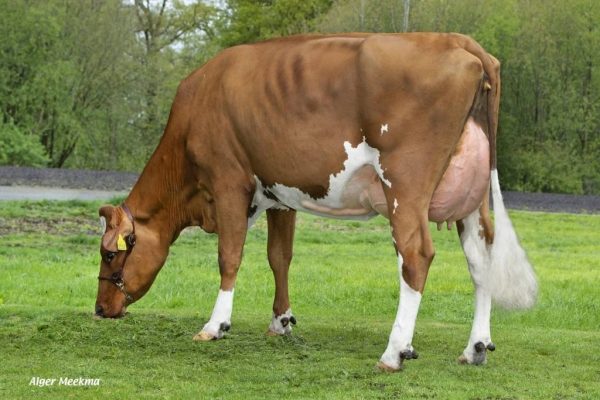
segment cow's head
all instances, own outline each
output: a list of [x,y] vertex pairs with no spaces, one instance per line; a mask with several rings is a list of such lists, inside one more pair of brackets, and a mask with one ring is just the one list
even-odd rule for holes
[[115,318],[123,316],[127,306],[142,297],[148,290],[166,259],[166,252],[161,245],[160,236],[155,233],[145,224],[135,221],[129,209],[124,205],[117,207],[108,205],[100,208],[99,213],[101,221],[105,227],[100,249],[101,258],[98,288],[95,310],[96,316]]

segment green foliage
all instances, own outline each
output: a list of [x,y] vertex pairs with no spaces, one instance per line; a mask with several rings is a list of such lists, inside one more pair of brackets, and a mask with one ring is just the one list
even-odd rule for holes
[[17,127],[12,122],[0,124],[0,165],[31,166],[45,166],[48,161],[44,148],[36,137],[30,134],[26,134]]
[[32,0],[27,2],[0,0],[0,48],[2,56],[0,67],[0,109],[3,121],[12,121],[22,131],[31,132],[44,147],[50,166],[59,167],[65,166],[101,169],[119,169],[140,170],[155,147],[164,127],[177,83],[202,60],[194,59],[190,66],[192,55],[188,50],[186,59],[180,59],[176,45],[194,39],[203,42],[199,35],[204,25],[208,28],[214,8],[203,3],[136,1],[132,4],[115,0],[85,2],[73,0]]
[[144,0],[122,1],[33,0],[23,1],[0,0],[0,109],[3,132],[17,130],[22,133],[8,135],[14,140],[27,138],[25,148],[37,148],[30,143],[41,142],[47,158],[23,157],[19,163],[118,170],[140,170],[157,144],[165,125],[177,85],[186,75],[225,47],[298,33],[359,31],[398,32],[404,29],[405,4],[410,4],[408,31],[455,31],[471,35],[502,62],[503,85],[498,154],[500,172],[506,189],[600,194],[600,2],[592,0],[451,0],[234,0],[220,1]]
[[269,38],[309,32],[313,31],[318,17],[331,6],[333,0],[229,0],[224,14],[225,18],[220,21],[221,28],[219,42],[224,47],[245,43],[250,43]]
[[165,127],[177,85],[191,70],[196,69],[204,59],[195,58],[202,54],[201,49],[206,45],[207,39],[213,35],[213,21],[216,16],[216,9],[200,1],[193,2],[136,0],[132,11],[135,15],[135,23],[132,29],[140,36],[136,55],[137,63],[133,66],[138,80],[136,100],[140,103],[139,115],[133,120],[134,128],[134,140],[137,145],[132,150],[136,152],[131,155],[138,162],[147,160],[156,147]]
[[[581,194],[583,190],[584,171],[576,155],[572,154],[570,150],[560,143],[551,141],[544,141],[532,151],[521,148],[517,149],[507,156],[503,156],[498,163],[502,173],[502,182],[509,182],[511,187],[516,190],[534,192],[563,192]],[[506,144],[505,148],[511,146]],[[504,143],[503,139],[500,143]]]

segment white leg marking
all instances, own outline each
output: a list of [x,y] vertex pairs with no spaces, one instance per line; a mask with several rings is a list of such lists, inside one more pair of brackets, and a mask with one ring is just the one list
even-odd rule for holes
[[491,303],[491,297],[487,291],[480,286],[476,288],[475,297],[475,310],[473,327],[472,328],[470,341],[474,345],[476,342],[481,341],[486,345],[491,342],[490,325]]
[[478,353],[475,347],[476,343],[481,343],[486,347],[492,343],[491,339],[490,326],[491,302],[491,296],[488,291],[481,286],[476,286],[475,291],[475,310],[473,324],[469,340],[465,349],[464,349],[462,358],[469,364],[481,364],[486,362],[486,350],[482,348]]
[[467,345],[463,353],[464,360],[469,363],[475,363],[480,364],[486,361],[485,354],[485,350],[478,354],[475,349],[475,344],[481,342],[486,346],[491,343],[490,325],[491,303],[491,292],[489,288],[490,257],[490,253],[484,237],[483,239],[480,233],[483,228],[480,224],[480,214],[478,209],[463,220],[464,230],[461,235],[461,241],[475,288],[475,308],[473,324],[469,340]]
[[476,286],[486,285],[489,280],[488,276],[489,272],[490,258],[490,253],[485,241],[480,235],[483,228],[480,224],[480,214],[478,209],[463,219],[464,229],[460,237],[464,252],[468,262],[469,268],[473,281]]
[[403,260],[402,256],[398,253],[398,259],[400,278],[400,294],[399,305],[396,318],[390,335],[388,345],[380,360],[383,364],[392,369],[399,369],[401,366],[400,353],[407,350],[413,351],[411,343],[413,337],[416,319],[421,301],[421,294],[410,287],[404,280],[402,276],[402,268]]
[[394,203],[393,213],[394,215],[398,206],[398,202],[396,198],[394,198]]
[[291,323],[292,314],[291,309],[287,309],[285,313],[278,316],[273,313],[272,319],[269,328],[269,332],[279,335],[290,334],[292,330]]
[[221,324],[230,325],[233,305],[234,291],[233,289],[230,291],[219,290],[217,298],[210,320],[203,327],[202,331],[207,333],[218,339],[222,337],[224,333],[221,329]]

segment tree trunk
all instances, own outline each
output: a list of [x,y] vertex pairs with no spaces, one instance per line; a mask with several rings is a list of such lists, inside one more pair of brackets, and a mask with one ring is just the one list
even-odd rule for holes
[[409,20],[410,4],[410,0],[404,0],[404,11],[403,28],[403,32],[408,32],[409,26]]

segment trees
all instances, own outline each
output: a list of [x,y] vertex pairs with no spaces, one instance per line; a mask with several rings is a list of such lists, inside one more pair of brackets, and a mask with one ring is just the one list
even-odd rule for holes
[[301,33],[306,33],[314,31],[317,20],[332,4],[332,0],[229,0],[222,11],[221,18],[218,25],[219,29],[219,35],[217,39],[221,47],[226,47],[243,43],[250,43],[265,39]]
[[[3,126],[11,126],[6,132],[27,132],[27,137],[37,137],[44,148],[49,166],[58,167],[68,166],[113,169],[139,169],[155,146],[166,122],[171,100],[178,81],[192,69],[183,58],[179,57],[178,43],[189,39],[190,35],[198,35],[210,21],[212,8],[200,2],[160,1],[140,0],[132,3],[115,0],[50,0],[34,0],[22,1],[0,0],[0,48],[2,56],[0,67],[0,104]],[[203,60],[194,60],[195,66]]]
[[512,40],[507,40],[499,54],[504,60],[503,122],[500,140],[500,167],[511,187],[518,190],[557,191],[580,193],[600,193],[600,118],[600,80],[596,72],[600,57],[600,31],[595,21],[600,20],[600,4],[584,0],[577,0],[567,3],[556,1],[533,1],[515,2],[513,11],[518,17]]
[[0,165],[29,166],[43,166],[47,164],[48,160],[43,147],[37,137],[22,131],[10,121],[0,123]]
[[[600,193],[600,78],[599,74],[600,54],[600,2],[589,0],[575,0],[568,2],[557,0],[419,0],[410,4],[410,31],[454,31],[471,35],[502,62],[503,91],[502,96],[500,130],[498,138],[499,166],[505,189],[582,193]],[[399,0],[383,0],[376,2],[361,0],[341,0],[335,2],[328,14],[322,19],[318,27],[321,31],[400,31],[397,19],[403,6]]]
[[[158,141],[167,120],[170,104],[179,81],[222,48],[295,33],[356,31],[397,32],[405,30],[407,15],[409,31],[456,31],[472,35],[503,62],[503,92],[499,142],[499,166],[505,187],[520,190],[600,193],[600,24],[600,2],[592,0],[421,0],[105,0],[0,0],[0,100],[2,144],[7,149],[7,136],[32,149],[41,146],[45,156],[32,162],[58,166],[135,170],[141,168]],[[14,162],[0,156],[0,163]]]
[[204,43],[214,37],[213,24],[216,14],[215,8],[201,2],[191,2],[159,0],[135,0],[132,8],[135,15],[135,31],[138,35],[140,45],[135,54],[136,63],[135,74],[139,84],[139,99],[141,106],[140,113],[135,120],[135,130],[138,135],[141,151],[138,157],[145,160],[154,149],[164,129],[173,96],[178,82],[194,68],[198,66],[196,60],[191,66],[181,57],[181,53],[186,44],[186,39]]
[[[117,92],[127,89],[126,71],[128,67],[122,56],[126,43],[123,38],[128,17],[118,2],[49,2],[41,1],[17,2],[3,0],[1,16],[3,57],[1,76],[5,78],[0,86],[0,106],[5,124],[9,121],[21,130],[29,132],[38,137],[46,152],[50,166],[61,167],[74,155],[76,147],[99,149],[97,139],[105,132],[106,122],[102,108],[113,102],[125,103]],[[94,160],[94,152],[86,156],[86,163]]]

